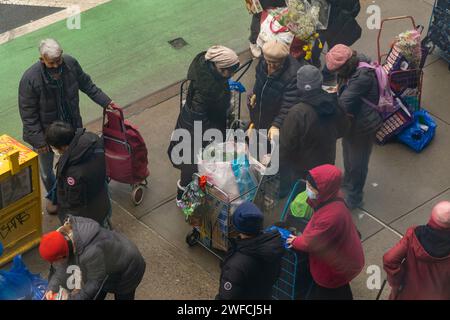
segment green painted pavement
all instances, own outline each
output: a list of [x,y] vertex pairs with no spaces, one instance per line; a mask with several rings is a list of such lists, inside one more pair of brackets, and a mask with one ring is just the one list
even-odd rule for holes
[[[18,111],[17,96],[18,84],[24,71],[38,59],[37,45],[42,38],[52,37],[59,40],[65,52],[76,57],[85,71],[90,74],[96,84],[112,98],[120,104],[125,105],[167,86],[185,77],[189,63],[196,54],[214,44],[223,44],[239,51],[246,49],[250,19],[242,0],[115,0],[82,13],[80,30],[68,30],[64,20],[6,43],[0,46],[0,134],[6,133],[21,139],[22,127]],[[100,116],[102,110],[81,92],[80,106],[85,123]],[[168,41],[181,36],[190,44],[177,51],[169,45]]]

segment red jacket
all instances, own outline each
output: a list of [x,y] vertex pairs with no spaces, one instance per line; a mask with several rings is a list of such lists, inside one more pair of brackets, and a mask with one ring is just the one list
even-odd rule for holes
[[[429,254],[419,240],[415,232],[418,227],[411,227],[407,231],[404,237],[390,250],[383,257],[384,268],[387,273],[389,283],[393,289],[389,299],[408,300],[450,300],[450,255],[439,258],[434,257]],[[402,287],[401,291],[397,290]]]
[[310,221],[306,227],[303,234],[293,242],[293,248],[302,251],[309,252],[310,270],[315,282],[324,288],[337,288],[347,284],[361,272],[364,266],[364,255],[362,245],[356,228],[353,222],[351,214],[344,202],[339,200],[339,190],[341,183],[341,171],[333,165],[323,165],[309,171],[317,186],[319,196],[317,200],[307,201],[315,210]]

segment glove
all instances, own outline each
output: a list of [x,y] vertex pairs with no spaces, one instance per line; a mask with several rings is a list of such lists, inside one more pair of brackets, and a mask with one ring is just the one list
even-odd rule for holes
[[249,138],[253,135],[254,131],[254,125],[252,122],[249,126],[249,127],[245,133],[245,135],[249,137]]
[[275,137],[276,136],[280,137],[279,136],[279,128],[275,127],[276,126],[271,126],[269,130],[268,135],[269,140],[273,140]]

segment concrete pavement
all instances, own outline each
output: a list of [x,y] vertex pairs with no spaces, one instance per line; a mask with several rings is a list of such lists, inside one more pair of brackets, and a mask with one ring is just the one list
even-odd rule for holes
[[[189,228],[174,203],[175,185],[179,172],[172,167],[166,155],[169,138],[179,111],[178,84],[166,88],[130,104],[125,113],[130,121],[139,127],[149,149],[150,185],[142,206],[134,207],[129,199],[130,187],[112,182],[111,189],[114,205],[113,226],[135,241],[147,259],[148,269],[145,280],[138,290],[138,299],[212,299],[217,291],[219,268],[218,260],[200,247],[188,247],[184,240]],[[447,102],[450,97],[450,76],[445,62],[435,56],[429,56],[425,70],[422,106],[431,112],[438,124],[436,137],[429,147],[419,154],[398,143],[391,143],[385,146],[376,146],[373,152],[365,192],[365,200],[362,208],[353,212],[353,218],[362,235],[366,259],[366,268],[352,283],[353,292],[356,299],[374,299],[379,291],[367,288],[367,267],[372,266],[382,267],[382,255],[399,240],[399,234],[403,234],[410,225],[426,223],[432,206],[441,200],[450,199],[450,115]],[[390,16],[412,14],[418,23],[427,25],[432,8],[430,1],[413,0],[383,1],[374,2],[381,6],[383,16]],[[363,37],[355,46],[357,50],[376,57],[376,32],[363,28]],[[35,272],[44,271],[48,266],[38,261],[35,249],[26,255],[26,260]],[[407,28],[408,24],[394,25],[384,32],[388,44],[391,37]],[[244,85],[250,89],[254,76],[254,65],[243,79]],[[372,1],[362,1],[360,24],[365,25],[365,10]],[[56,218],[45,216],[46,230],[54,227]],[[99,131],[101,126],[97,120],[88,125],[90,130]],[[337,163],[342,169],[342,156],[340,142],[338,146]],[[243,61],[250,57],[245,51],[241,56]],[[388,288],[383,291],[382,298],[387,298]],[[240,46],[244,46],[246,41],[243,35]]]

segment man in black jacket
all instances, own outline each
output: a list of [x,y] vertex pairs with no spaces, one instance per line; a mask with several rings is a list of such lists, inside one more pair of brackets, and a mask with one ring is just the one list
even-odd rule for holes
[[58,215],[62,223],[67,215],[80,216],[91,218],[99,223],[103,226],[108,227],[109,217],[111,213],[111,207],[106,180],[106,167],[103,140],[93,133],[87,132],[83,129],[74,130],[69,124],[61,121],[56,121],[50,125],[46,133],[46,142],[52,148],[53,152],[61,156],[57,164],[56,179],[56,198]]
[[256,68],[256,79],[253,91],[250,95],[248,105],[251,121],[255,129],[260,129],[269,130],[269,137],[270,139],[277,135],[290,108],[297,100],[298,95],[296,82],[298,69],[302,66],[298,61],[289,55],[289,47],[284,43],[274,40],[266,43],[263,47],[264,58],[262,58]]
[[338,104],[337,95],[326,92],[322,88],[322,75],[319,69],[310,65],[301,67],[297,74],[297,85],[299,93],[299,103],[291,108],[281,129],[280,138],[280,155],[281,195],[287,194],[298,179],[305,179],[304,174],[309,170],[323,164],[334,164],[336,155],[336,141],[345,134],[350,124],[344,111]]
[[54,155],[45,141],[45,131],[52,122],[59,120],[69,123],[75,128],[82,128],[82,120],[79,107],[79,89],[102,107],[106,107],[114,102],[93,83],[89,75],[84,72],[77,60],[68,55],[63,55],[63,50],[57,41],[53,39],[46,39],[41,41],[39,49],[40,53],[40,60],[28,69],[23,75],[19,85],[19,110],[23,125],[23,139],[30,144],[39,155],[41,177],[47,191],[53,187],[55,180],[53,169],[53,163]]
[[224,300],[267,300],[271,299],[272,288],[280,273],[281,267],[281,261],[285,251],[281,235],[276,231],[266,233],[262,231],[263,225],[263,214],[252,202],[243,202],[235,211],[233,215],[233,225],[235,229],[239,234],[238,239],[233,240],[231,248],[221,265],[221,272],[219,292],[215,299]]

